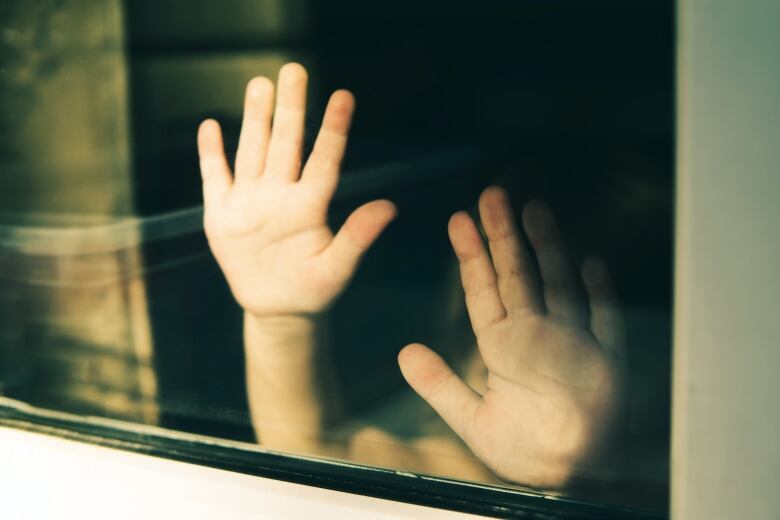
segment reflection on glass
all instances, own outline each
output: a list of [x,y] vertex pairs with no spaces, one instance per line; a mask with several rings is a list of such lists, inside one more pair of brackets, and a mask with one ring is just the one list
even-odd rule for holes
[[[104,11],[76,1],[35,8],[13,1],[5,14],[2,96],[16,107],[1,116],[0,233],[0,394],[40,406],[258,443],[266,448],[507,486],[527,486],[586,499],[664,511],[667,467],[670,174],[655,165],[669,133],[661,123],[631,130],[618,115],[633,108],[628,96],[597,93],[579,103],[570,93],[588,91],[581,83],[563,91],[562,80],[536,56],[523,61],[550,79],[515,78],[508,68],[515,30],[506,27],[481,43],[454,36],[445,47],[401,44],[389,33],[384,68],[375,64],[373,51],[335,42],[309,23],[356,24],[338,8],[303,2],[262,4],[276,22],[254,35],[242,13],[256,12],[240,0],[211,26],[194,10],[168,33],[148,20],[176,12],[171,3],[137,2]],[[595,106],[608,109],[627,137],[579,123],[581,114]],[[571,27],[533,34],[553,62],[569,52],[556,38]],[[531,95],[544,107],[551,120],[542,120],[522,98]],[[467,58],[482,64],[483,76],[455,67]],[[592,74],[613,78],[594,52]],[[223,50],[232,25],[245,29]],[[481,23],[495,23],[503,14],[487,10]],[[287,49],[262,38],[303,42]],[[85,65],[86,55],[100,57],[101,70]],[[660,51],[637,42],[633,47],[654,56]],[[63,32],[62,19],[74,27],[101,29]],[[201,53],[200,39],[213,43],[214,52]],[[336,89],[344,70],[351,90]],[[572,78],[584,73],[571,58]],[[658,113],[672,116],[661,98]],[[652,93],[669,87],[650,82]],[[357,101],[360,116],[350,130]]]

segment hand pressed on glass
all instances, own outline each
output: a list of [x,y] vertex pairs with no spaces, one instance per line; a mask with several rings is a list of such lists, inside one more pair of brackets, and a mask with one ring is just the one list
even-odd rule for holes
[[[341,90],[332,95],[312,154],[301,172],[306,73],[300,65],[288,64],[280,70],[272,128],[274,85],[265,78],[254,78],[247,87],[243,124],[233,176],[225,158],[219,125],[213,121],[204,121],[198,135],[205,204],[205,228],[212,250],[245,314],[245,343],[248,389],[252,420],[260,442],[275,449],[343,457],[365,452],[352,444],[324,442],[322,432],[342,420],[328,357],[324,352],[317,318],[345,288],[361,257],[397,213],[389,201],[375,201],[358,208],[334,236],[327,224],[327,209],[336,187],[354,105],[350,93]],[[536,268],[515,227],[506,194],[499,188],[488,188],[480,199],[480,215],[490,248],[489,255],[474,222],[464,212],[453,215],[448,229],[460,265],[467,306],[481,356],[488,370],[487,390],[480,396],[452,372],[438,355],[422,345],[408,345],[399,355],[400,368],[410,385],[434,408],[481,461],[501,478],[519,483],[549,487],[562,486],[583,463],[591,463],[616,419],[622,376],[622,322],[606,271],[600,262],[591,259],[582,271],[591,306],[585,303],[578,278],[570,268],[554,219],[542,203],[532,203],[524,210],[524,226],[537,257],[542,284],[537,284]],[[422,452],[398,449],[397,459],[413,460]],[[425,471],[425,457],[419,456],[418,470]],[[356,442],[365,437],[358,432],[351,438]],[[360,462],[371,462],[370,451]]]
[[225,157],[219,125],[213,120],[203,121],[198,137],[203,183],[205,212],[204,223],[210,246],[229,283],[235,297],[246,311],[256,316],[266,316],[316,313],[325,309],[344,288],[355,269],[360,257],[395,216],[395,206],[386,200],[373,201],[357,209],[335,236],[327,225],[327,209],[336,188],[354,106],[354,99],[348,91],[337,91],[331,97],[311,156],[301,172],[307,73],[299,64],[288,64],[280,70],[276,107],[271,128],[274,94],[274,86],[267,78],[254,78],[247,87],[243,123],[233,177]]
[[542,203],[527,204],[523,216],[526,232],[536,252],[543,288],[537,283],[534,264],[515,228],[511,210],[503,189],[491,187],[482,194],[479,205],[482,224],[488,239],[489,254],[473,221],[465,212],[456,213],[450,220],[449,234],[460,265],[467,306],[481,357],[488,369],[487,389],[481,396],[468,386],[433,351],[420,344],[406,346],[399,355],[400,368],[408,382],[442,417],[486,465],[503,479],[543,487],[563,486],[577,466],[596,455],[619,410],[618,398],[622,381],[622,321],[607,273],[599,260],[591,259],[583,267],[583,277],[590,299],[590,313],[579,290],[579,282],[569,264],[554,219]]

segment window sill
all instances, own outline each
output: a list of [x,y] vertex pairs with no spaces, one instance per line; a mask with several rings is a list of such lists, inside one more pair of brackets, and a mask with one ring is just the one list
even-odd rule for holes
[[[59,504],[37,497],[59,489],[59,481],[90,489],[90,497],[57,491],[67,507],[94,508],[98,504],[118,504],[141,511],[158,499],[171,506],[192,508],[198,517],[202,511],[227,510],[234,518],[234,508],[247,503],[247,514],[268,513],[267,507],[304,513],[314,503],[344,507],[343,511],[361,512],[362,518],[374,517],[366,514],[435,518],[436,508],[504,518],[566,519],[660,518],[646,513],[575,501],[530,491],[525,492],[332,461],[272,452],[251,444],[222,440],[99,418],[87,418],[39,409],[0,397],[0,444],[7,453],[2,456],[5,475],[14,475],[12,489],[19,487],[22,493],[10,493],[15,497],[31,497],[30,507],[60,508]],[[105,447],[153,456],[143,458],[98,447]],[[80,468],[77,476],[50,468]],[[214,487],[211,478],[224,479],[224,487]],[[57,445],[68,445],[72,449],[60,450]],[[268,503],[260,497],[265,493],[269,494]],[[80,445],[69,441],[77,441],[97,446]],[[43,437],[34,433],[46,434],[60,439]],[[198,466],[176,464],[172,461],[190,463]]]

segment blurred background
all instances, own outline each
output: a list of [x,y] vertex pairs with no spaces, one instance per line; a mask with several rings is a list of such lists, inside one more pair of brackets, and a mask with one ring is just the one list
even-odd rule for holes
[[553,207],[576,261],[591,253],[602,256],[614,273],[629,319],[631,473],[636,482],[626,484],[651,507],[665,510],[668,463],[674,132],[674,5],[668,1],[487,1],[227,0],[9,1],[0,4],[0,100],[0,393],[52,408],[126,419],[241,440],[253,440],[245,399],[240,313],[210,255],[198,223],[201,198],[195,135],[200,120],[214,116],[224,127],[228,154],[235,155],[245,83],[257,74],[274,78],[283,62],[300,61],[311,71],[306,146],[312,143],[328,94],[339,87],[351,89],[359,105],[342,182],[331,212],[336,227],[357,204],[382,196],[397,202],[401,216],[368,255],[355,280],[331,313],[332,343],[349,410],[356,416],[372,410],[404,385],[394,361],[399,347],[416,340],[446,349],[459,292],[445,227],[451,212],[474,208],[480,189],[496,181],[508,187],[516,210],[529,199],[544,199]]

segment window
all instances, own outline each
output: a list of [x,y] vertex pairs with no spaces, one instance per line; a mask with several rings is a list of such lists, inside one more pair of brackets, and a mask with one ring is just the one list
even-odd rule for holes
[[[587,9],[576,2],[428,2],[421,6],[385,2],[245,0],[182,3],[145,1],[10,3],[3,7],[0,135],[0,400],[3,424],[51,427],[61,434],[110,444],[130,441],[152,453],[318,485],[491,514],[544,513],[590,517],[664,515],[668,507],[673,151],[673,5],[599,2]],[[302,157],[311,154],[331,92],[344,87],[354,94],[358,107],[327,222],[336,233],[359,206],[380,198],[393,204],[373,207],[375,221],[395,217],[351,272],[331,271],[319,281],[343,283],[327,299],[303,304],[296,287],[309,292],[314,282],[284,262],[249,290],[245,276],[231,276],[233,253],[220,251],[219,221],[205,234],[197,133],[204,118],[219,121],[229,164],[237,159],[246,84],[256,75],[276,80],[282,65],[297,61],[309,71]],[[512,207],[517,241],[507,243],[501,227],[488,218]],[[292,194],[257,201],[296,217]],[[534,321],[493,327],[523,306],[535,309]],[[487,391],[499,392],[497,411],[472,413]],[[403,346],[419,343],[432,348],[458,377],[448,377],[440,361],[418,345],[399,354]],[[273,285],[276,308],[255,297]],[[609,287],[618,294],[625,320],[618,320]],[[560,257],[556,227],[569,253]]]

